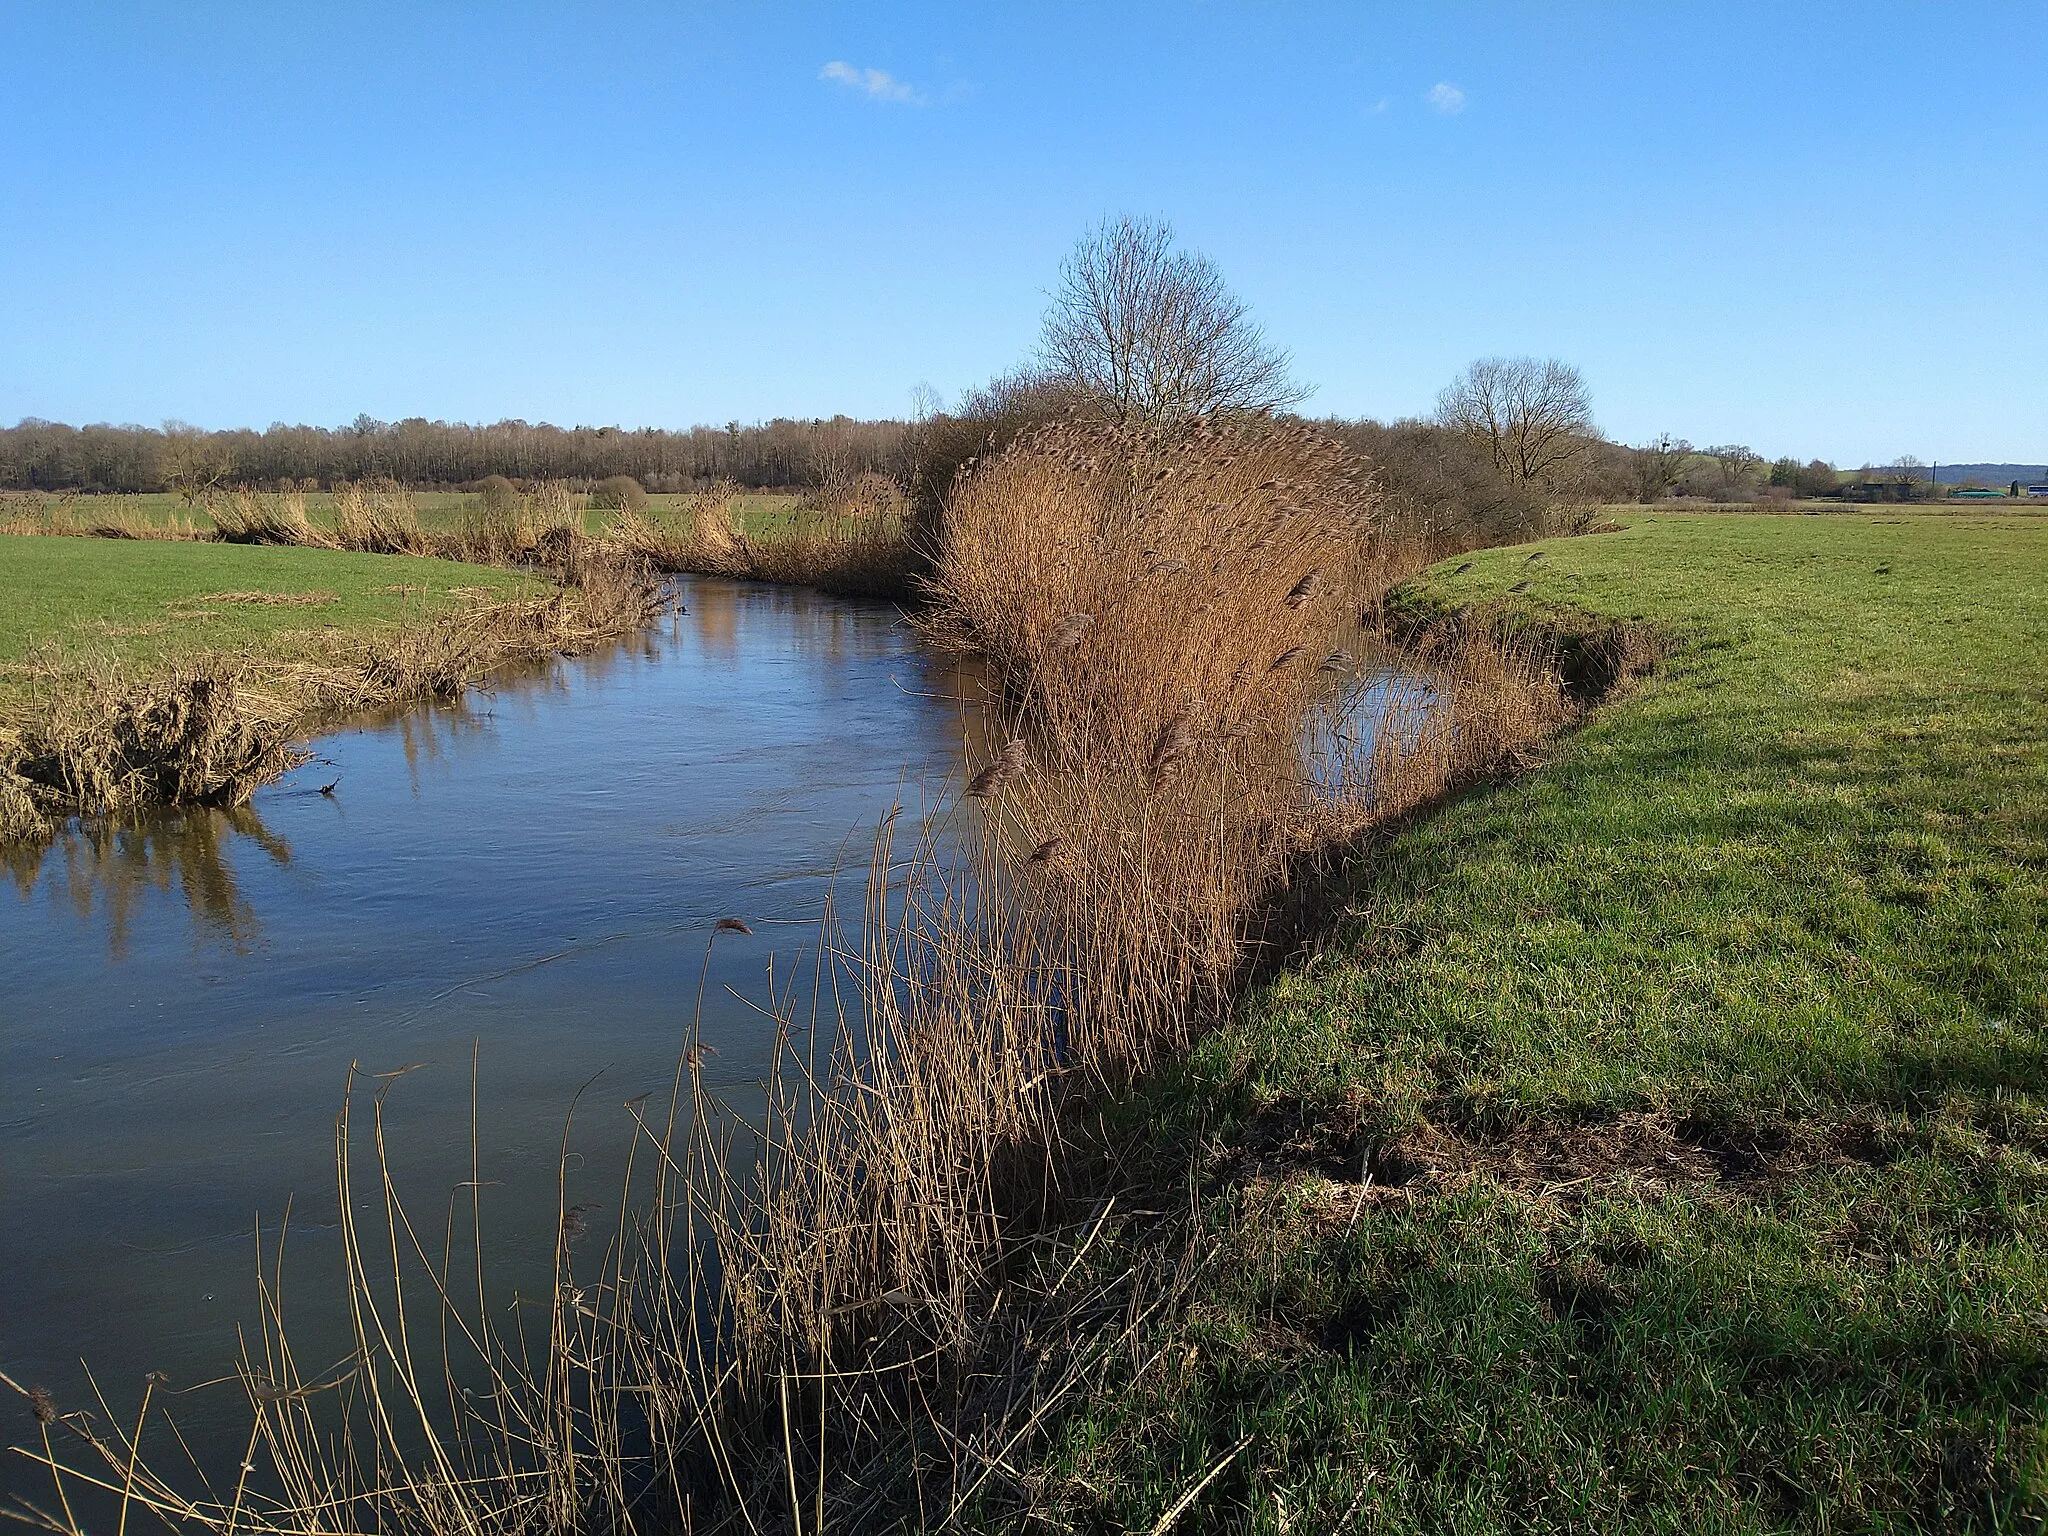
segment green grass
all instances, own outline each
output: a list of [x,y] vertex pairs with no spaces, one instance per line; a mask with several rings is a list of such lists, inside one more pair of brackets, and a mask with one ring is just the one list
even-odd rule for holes
[[[389,627],[444,610],[478,588],[509,594],[537,587],[536,579],[500,570],[445,561],[285,547],[64,537],[0,536],[0,690],[38,647],[53,646],[64,656],[92,651],[143,667],[204,652],[253,649],[267,656],[302,658],[321,654],[335,635]],[[198,600],[221,592],[330,593],[335,601],[300,606]]]
[[1436,568],[1413,596],[1425,608],[1489,602],[1653,621],[1676,647],[1641,691],[1607,705],[1525,777],[1470,792],[1394,837],[1349,878],[1347,914],[1325,956],[1268,984],[1173,1077],[1122,1108],[1129,1121],[1207,1145],[1205,1224],[1224,1244],[1196,1304],[1156,1366],[1066,1422],[1042,1466],[1082,1524],[1143,1528],[1245,1437],[1253,1437],[1183,1519],[1185,1529],[1456,1531],[2041,1530],[2048,1497],[2048,522],[1896,511],[1856,517],[1630,515],[1622,532],[1486,552]]

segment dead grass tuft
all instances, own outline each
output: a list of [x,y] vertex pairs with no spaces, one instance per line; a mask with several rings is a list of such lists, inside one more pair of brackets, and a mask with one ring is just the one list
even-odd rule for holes
[[374,553],[422,555],[432,552],[429,541],[422,530],[410,491],[390,480],[339,484],[335,489],[335,536],[341,548]]
[[201,505],[214,526],[216,537],[225,542],[292,545],[327,548],[339,547],[335,537],[309,523],[304,496],[298,492],[268,493],[242,488],[208,492]]

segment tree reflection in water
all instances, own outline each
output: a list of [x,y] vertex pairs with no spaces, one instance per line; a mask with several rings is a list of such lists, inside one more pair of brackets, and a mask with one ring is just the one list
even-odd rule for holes
[[134,913],[149,891],[180,895],[201,933],[247,954],[260,932],[260,920],[236,881],[231,851],[238,838],[253,844],[281,867],[290,863],[289,842],[266,827],[252,807],[232,808],[200,807],[128,824],[83,821],[70,823],[46,846],[15,844],[4,849],[6,867],[24,900],[32,899],[39,887],[55,894],[60,888],[82,921],[103,916],[112,959],[124,959]]

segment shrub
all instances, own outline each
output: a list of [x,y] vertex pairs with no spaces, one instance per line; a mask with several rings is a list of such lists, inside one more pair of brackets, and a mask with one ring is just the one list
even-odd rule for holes
[[501,516],[511,514],[519,507],[520,493],[518,487],[503,475],[492,474],[477,483],[476,490],[483,512]]
[[1386,534],[1435,554],[1508,542],[1545,532],[1550,496],[1537,481],[1513,482],[1494,464],[1484,444],[1467,435],[1429,422],[1407,421],[1390,424],[1330,421],[1321,427],[1371,461],[1381,496],[1380,523]]
[[1268,694],[1298,688],[1331,648],[1320,644],[1334,617],[1356,620],[1351,574],[1367,540],[1376,506],[1367,465],[1338,439],[1304,424],[1253,417],[1198,425],[1170,444],[1136,443],[1117,428],[1078,422],[1037,430],[963,477],[950,499],[931,584],[939,619],[987,656],[1001,677],[1033,687],[1054,732],[1108,733],[1130,752],[1149,755],[1171,728],[1226,732],[1264,714]]
[[609,477],[599,482],[590,493],[589,503],[592,508],[610,510],[643,511],[649,503],[647,493],[638,480],[629,475],[622,474]]

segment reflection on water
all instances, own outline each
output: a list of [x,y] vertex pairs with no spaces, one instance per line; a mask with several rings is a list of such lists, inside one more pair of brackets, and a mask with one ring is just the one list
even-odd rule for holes
[[[848,839],[857,849],[896,800],[957,772],[971,681],[917,650],[893,609],[785,589],[696,582],[672,621],[600,654],[500,676],[488,691],[366,719],[314,744],[319,758],[237,811],[196,810],[121,829],[75,827],[43,851],[13,850],[5,867],[18,897],[0,903],[0,1369],[81,1402],[81,1356],[120,1383],[155,1368],[186,1384],[217,1375],[236,1358],[236,1326],[254,1315],[250,1233],[292,1206],[307,1357],[339,1358],[347,1341],[320,1334],[336,1260],[332,1121],[352,1063],[371,1073],[417,1066],[392,1092],[386,1122],[407,1190],[434,1211],[468,1172],[472,1058],[477,1064],[486,1219],[511,1285],[552,1251],[557,1153],[571,1096],[594,1081],[578,1119],[571,1200],[614,1200],[626,1099],[669,1082],[696,992],[706,933],[720,916],[745,917],[758,937],[719,945],[704,995],[717,1092],[743,1095],[767,1059],[758,1000],[771,954],[782,967],[808,941]],[[182,1409],[187,1432],[218,1448],[234,1433],[232,1403]],[[12,1399],[0,1403],[0,1440],[17,1443],[33,1428]],[[0,1458],[0,1494],[27,1490],[23,1463]]]
[[201,808],[134,826],[72,825],[34,861],[21,860],[14,872],[23,899],[34,900],[39,883],[60,891],[80,920],[104,929],[111,961],[124,960],[138,907],[148,896],[177,894],[204,934],[244,954],[257,936],[260,922],[239,886],[230,844],[239,838],[280,866],[291,863],[290,843],[268,828],[252,806],[231,809]]
[[1337,789],[1373,795],[1384,750],[1414,751],[1440,710],[1441,700],[1431,684],[1419,677],[1370,663],[1353,674],[1343,677],[1323,709],[1311,712],[1305,750],[1311,783],[1325,794]]

